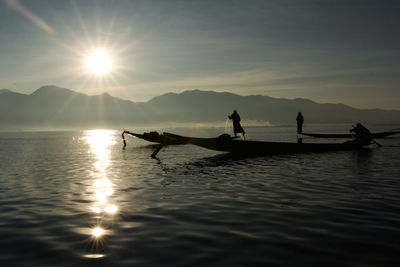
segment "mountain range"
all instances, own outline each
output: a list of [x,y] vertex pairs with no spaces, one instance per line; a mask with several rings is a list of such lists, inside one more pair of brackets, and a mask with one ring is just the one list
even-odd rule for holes
[[91,96],[55,86],[44,86],[29,94],[23,94],[0,88],[0,129],[47,128],[58,128],[127,127],[137,124],[154,124],[168,122],[176,122],[183,123],[188,122],[207,123],[226,120],[227,116],[235,109],[239,112],[244,124],[248,121],[263,121],[272,124],[294,124],[298,110],[302,112],[306,123],[346,123],[353,124],[357,122],[380,124],[400,124],[400,110],[393,110],[371,109],[367,110],[354,108],[343,104],[323,104],[305,99],[283,99],[260,95],[241,96],[232,93],[194,90],[178,93],[167,93],[156,97],[146,102],[134,102],[114,97],[107,93]]

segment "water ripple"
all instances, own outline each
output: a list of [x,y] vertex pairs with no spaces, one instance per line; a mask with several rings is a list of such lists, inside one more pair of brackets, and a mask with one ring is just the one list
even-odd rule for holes
[[[85,132],[64,132],[0,134],[0,212],[2,216],[0,223],[0,264],[4,266],[183,266],[323,265],[358,266],[395,266],[399,264],[400,215],[400,175],[399,138],[386,139],[381,143],[392,145],[379,149],[372,148],[360,151],[259,157],[249,158],[217,153],[192,146],[172,146],[160,151],[158,161],[149,157],[155,147],[136,140],[128,140],[128,147],[122,151],[119,131],[89,131]],[[262,138],[276,137],[277,129],[272,134],[257,132]],[[281,140],[291,140],[282,131]]]

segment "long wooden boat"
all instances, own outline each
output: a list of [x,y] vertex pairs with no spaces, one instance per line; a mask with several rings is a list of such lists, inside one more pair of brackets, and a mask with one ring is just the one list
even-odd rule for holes
[[123,141],[124,139],[124,144],[126,147],[125,136],[123,135],[127,134],[131,135],[140,139],[147,140],[145,141],[156,143],[168,145],[173,145],[184,144],[182,140],[174,139],[165,134],[158,134],[160,133],[154,131],[146,133],[140,134],[135,133],[128,131],[123,131],[122,136]]
[[[187,137],[170,133],[154,134],[150,139],[148,134],[137,134],[125,131],[124,133],[127,133],[150,142],[160,143],[160,149],[162,146],[182,144],[193,144],[205,148],[218,151],[227,152],[244,155],[261,155],[276,154],[293,153],[318,152],[344,150],[355,150],[370,144],[361,144],[355,140],[342,143],[305,143],[299,142],[295,143],[287,142],[269,142],[261,141],[239,140],[235,140],[229,134],[224,134],[216,138]],[[156,150],[152,156],[155,156],[159,150]]]
[[[302,133],[302,135],[318,138],[350,138],[353,136],[349,133],[350,134],[332,134],[314,133]],[[382,138],[390,136],[396,134],[400,133],[400,130],[391,130],[389,131],[373,133],[372,132],[372,137],[375,138]]]

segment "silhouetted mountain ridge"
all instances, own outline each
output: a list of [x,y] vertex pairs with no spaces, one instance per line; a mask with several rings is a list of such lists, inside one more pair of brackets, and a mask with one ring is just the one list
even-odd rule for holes
[[268,121],[273,124],[294,124],[297,112],[301,111],[304,115],[307,123],[353,123],[358,121],[370,123],[400,123],[400,111],[394,110],[361,110],[342,104],[321,104],[305,98],[289,99],[277,98],[261,95],[240,96],[232,93],[194,90],[178,93],[168,93],[155,97],[147,102],[134,102],[114,97],[107,93],[91,96],[68,89],[55,86],[43,86],[29,95],[16,93],[6,89],[0,89],[0,121],[2,129],[28,127],[34,128],[47,127],[129,127],[134,124],[169,122],[201,122],[224,121],[234,109],[238,110],[244,123],[249,120]]

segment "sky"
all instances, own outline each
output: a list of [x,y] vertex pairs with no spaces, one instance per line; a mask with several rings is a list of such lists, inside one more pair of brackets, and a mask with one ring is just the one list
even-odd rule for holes
[[[107,92],[114,96],[138,102],[169,92],[180,92],[194,89],[230,92],[241,95],[265,95],[281,98],[306,98],[321,103],[341,103],[359,108],[400,109],[400,36],[398,29],[400,22],[400,1],[338,0],[249,0],[243,1],[139,0],[77,0],[73,1],[35,0],[0,0],[0,87],[14,91],[29,94],[44,85],[55,85],[91,95]],[[111,72],[104,75],[93,74],[87,70],[87,55],[97,49],[105,50],[114,63]]]

